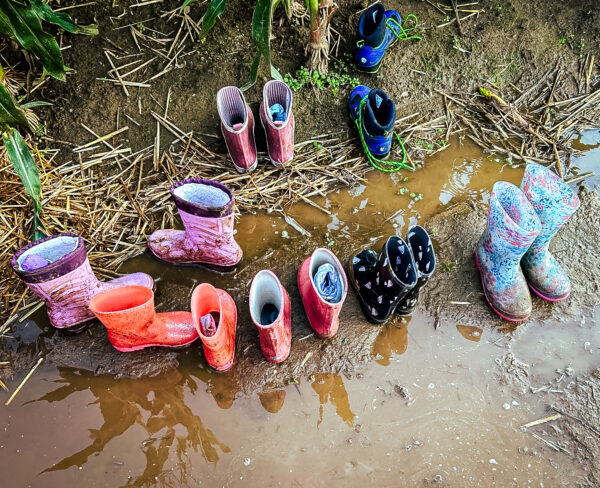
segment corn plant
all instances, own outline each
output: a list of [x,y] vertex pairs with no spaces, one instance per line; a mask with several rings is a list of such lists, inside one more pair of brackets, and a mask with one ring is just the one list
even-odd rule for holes
[[[21,127],[29,129],[31,128],[23,110],[1,82],[0,85],[0,129],[2,137],[8,156],[26,191],[33,200],[34,222],[32,234],[34,240],[42,236],[40,229],[40,215],[42,211],[41,200],[41,183],[37,166],[18,128]],[[31,104],[24,104],[25,108],[34,106],[35,102]]]
[[[0,33],[6,35],[41,61],[43,68],[43,75],[48,74],[60,80],[65,79],[67,69],[64,64],[62,55],[55,37],[43,30],[42,21],[57,25],[67,32],[93,35],[98,33],[96,26],[77,26],[68,14],[56,12],[43,0],[0,0]],[[23,109],[46,104],[46,102],[30,102],[20,106],[9,92],[3,83],[0,83],[0,132],[10,161],[21,180],[26,191],[32,199],[34,219],[32,233],[33,239],[42,238],[40,216],[42,211],[41,198],[41,184],[38,168],[18,128],[32,129]]]
[[309,56],[307,66],[310,71],[316,71],[322,74],[328,74],[328,68],[330,41],[330,24],[332,16],[338,8],[336,4],[331,0],[306,0],[306,4],[310,15],[310,23],[311,37],[307,49]]
[[44,31],[42,27],[42,21],[57,25],[68,32],[92,35],[99,33],[96,26],[79,26],[74,23],[69,15],[63,12],[54,12],[50,6],[42,0],[25,0],[18,2],[14,0],[0,0],[0,32],[17,42],[21,47],[35,56],[40,60],[43,66],[44,72],[60,80],[64,80],[67,69],[64,64],[62,54],[55,37]]

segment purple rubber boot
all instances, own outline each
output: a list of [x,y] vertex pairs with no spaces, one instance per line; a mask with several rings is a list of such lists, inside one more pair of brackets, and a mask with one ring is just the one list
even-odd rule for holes
[[229,154],[236,170],[241,173],[249,172],[255,169],[257,165],[257,154],[254,135],[254,118],[252,112],[239,88],[232,86],[227,86],[220,89],[217,94],[217,107],[221,122],[221,130],[227,146]]
[[522,269],[530,287],[537,295],[546,300],[553,301],[559,301],[567,298],[571,291],[570,279],[549,250],[550,241],[558,231],[578,208],[580,203],[578,197],[568,185],[552,171],[538,164],[531,163],[527,165],[521,185],[521,188],[533,206],[542,224],[541,231],[521,261]]
[[125,286],[143,286],[153,290],[154,284],[153,279],[145,273],[134,273],[106,282],[100,282],[92,271],[82,238],[72,233],[62,233],[40,239],[21,248],[12,256],[11,265],[16,273],[35,294],[45,302],[50,322],[56,328],[76,331],[82,328],[80,326],[94,319],[94,315],[88,308],[89,301],[97,294],[109,289]]
[[232,192],[225,186],[215,181],[192,178],[176,182],[171,188],[171,194],[175,201],[180,216],[185,227],[184,231],[168,229],[155,231],[148,239],[148,248],[158,259],[174,264],[201,264],[218,271],[230,271],[238,264],[242,257],[242,250],[233,237],[234,217],[233,210],[234,198]]
[[265,131],[269,157],[273,165],[277,167],[282,166],[293,158],[294,146],[294,134],[295,122],[292,110],[293,99],[291,90],[284,82],[277,80],[271,80],[264,85],[263,92],[263,101],[260,106],[260,117],[261,123]]
[[520,261],[540,232],[541,224],[533,207],[519,188],[509,182],[499,181],[494,184],[491,194],[486,228],[476,246],[475,259],[480,272],[483,289],[486,299],[494,311],[504,319],[517,322],[525,320],[530,315],[532,308],[531,296],[524,276],[520,266]]

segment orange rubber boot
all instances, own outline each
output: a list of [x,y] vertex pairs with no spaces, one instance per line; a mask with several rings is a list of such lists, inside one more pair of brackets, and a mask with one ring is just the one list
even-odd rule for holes
[[191,309],[195,328],[202,341],[207,362],[212,369],[221,372],[226,371],[233,365],[235,353],[235,342],[237,318],[237,312],[235,304],[231,296],[223,290],[218,289],[207,283],[202,283],[194,289],[191,300]]
[[174,312],[156,313],[154,303],[154,294],[151,289],[140,286],[126,286],[105,291],[93,297],[89,304],[89,308],[103,324],[108,332],[108,337],[114,348],[122,352],[130,352],[153,346],[176,347],[188,346],[198,338],[198,334],[194,326],[191,312],[178,311]]

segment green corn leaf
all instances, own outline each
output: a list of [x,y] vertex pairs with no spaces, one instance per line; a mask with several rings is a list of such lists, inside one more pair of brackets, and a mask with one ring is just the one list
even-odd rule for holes
[[181,4],[180,11],[181,11],[191,4],[197,1],[198,0],[185,0],[182,5]]
[[10,160],[13,166],[23,183],[25,190],[32,198],[34,205],[34,209],[38,214],[42,212],[41,199],[41,185],[40,178],[37,166],[23,138],[18,130],[10,129],[6,132],[3,132],[3,140]]
[[270,41],[271,33],[272,11],[272,0],[258,0],[254,10],[252,22],[252,36],[255,42],[259,52],[263,57],[268,67],[271,64],[270,55]]
[[270,68],[271,72],[271,77],[277,80],[282,81],[283,81],[283,78],[279,71],[271,64]]
[[256,83],[261,59],[263,57],[259,51],[256,56],[251,66],[250,73],[250,78],[248,82],[241,87],[241,91],[245,91],[252,87]]
[[8,126],[13,127],[22,126],[28,128],[30,127],[24,112],[18,105],[12,96],[5,87],[4,84],[0,83],[0,126],[3,127]]
[[0,0],[0,30],[14,39],[25,49],[38,57],[41,61],[45,70],[52,76],[60,80],[64,80],[66,71],[60,49],[54,37],[43,31],[38,14],[32,8],[14,2],[10,0]]
[[207,10],[202,18],[202,28],[200,36],[201,39],[205,39],[208,33],[214,26],[218,17],[223,13],[226,7],[227,1],[225,0],[211,0]]
[[54,104],[53,103],[45,101],[33,101],[22,104],[21,105],[22,108],[27,108],[29,109],[40,106],[51,106]]
[[67,13],[63,12],[54,12],[50,6],[42,0],[30,0],[31,6],[39,18],[47,22],[55,24],[59,26],[66,31],[72,33],[76,33],[90,35],[98,35],[98,29],[96,25],[82,26],[77,25]]

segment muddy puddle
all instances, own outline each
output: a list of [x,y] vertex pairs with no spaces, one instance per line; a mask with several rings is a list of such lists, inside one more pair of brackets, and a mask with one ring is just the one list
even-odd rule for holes
[[[566,455],[546,448],[519,426],[546,415],[546,393],[532,395],[513,383],[503,363],[510,352],[532,370],[531,383],[540,387],[563,376],[586,374],[600,366],[599,314],[584,310],[578,319],[526,325],[509,335],[477,323],[444,321],[436,330],[434,317],[421,313],[371,329],[370,362],[351,375],[304,370],[281,388],[268,384],[250,393],[241,387],[245,370],[237,368],[226,374],[210,374],[196,353],[180,352],[178,369],[150,379],[120,379],[69,368],[42,365],[11,405],[1,409],[0,457],[5,467],[2,486],[205,486],[398,486],[574,486],[582,475]],[[237,237],[246,257],[235,275],[217,275],[197,269],[168,267],[143,254],[127,263],[121,271],[143,270],[158,279],[158,308],[185,307],[193,286],[206,280],[231,292],[240,311],[247,308],[245,280],[261,267],[269,267],[269,252],[278,246],[289,250],[290,268],[317,246],[328,246],[341,256],[366,245],[380,246],[385,238],[460,202],[486,202],[493,182],[502,179],[519,184],[523,170],[485,157],[473,146],[453,141],[451,147],[427,160],[424,170],[392,176],[372,171],[364,184],[314,200],[320,209],[305,203],[293,206],[287,214],[312,236],[302,235],[279,215],[243,215],[237,223]],[[40,330],[49,335],[41,313],[19,328],[13,347],[34,347]],[[246,313],[240,314],[239,329],[250,329]],[[257,351],[238,348],[238,358]],[[580,143],[593,147],[596,143],[581,139]],[[271,367],[264,361],[251,367]],[[583,159],[579,173],[587,171]]]

